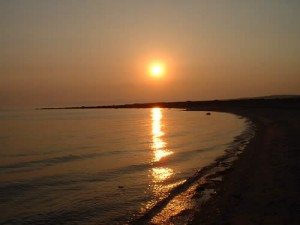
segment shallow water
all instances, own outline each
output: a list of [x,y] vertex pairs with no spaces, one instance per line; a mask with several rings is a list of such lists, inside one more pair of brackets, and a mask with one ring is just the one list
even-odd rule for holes
[[122,224],[134,217],[144,214],[159,201],[167,196],[170,190],[182,183],[197,171],[213,162],[217,157],[221,156],[226,148],[246,127],[246,121],[231,114],[223,113],[213,113],[208,117],[205,112],[182,111],[156,108],[152,109],[58,110],[36,111],[0,111],[0,224]]

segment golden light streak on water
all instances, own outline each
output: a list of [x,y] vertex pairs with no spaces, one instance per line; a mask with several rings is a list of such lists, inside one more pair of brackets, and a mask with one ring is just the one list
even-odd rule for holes
[[[151,187],[156,200],[148,202],[144,210],[149,210],[155,205],[157,200],[160,200],[166,197],[171,189],[183,183],[186,180],[182,180],[174,183],[166,183],[165,181],[171,178],[174,174],[173,168],[165,167],[161,166],[159,167],[155,167],[150,170],[150,175],[152,178],[152,183]],[[168,156],[173,154],[173,152],[167,149],[167,144],[162,137],[166,134],[161,130],[165,125],[163,121],[162,109],[158,108],[152,108],[152,144],[153,158],[153,162],[158,162],[162,159]],[[163,209],[161,213],[152,218],[151,223],[156,224],[161,224],[166,221],[173,216],[179,213],[183,210],[188,208],[190,202],[187,203],[187,205],[184,203],[179,203],[182,198],[178,197],[171,201],[167,208]]]
[[152,159],[156,162],[159,161],[163,158],[169,155],[173,154],[173,152],[166,149],[167,145],[166,147],[167,143],[162,139],[162,136],[164,136],[164,132],[162,131],[162,127],[164,126],[162,122],[162,112],[161,108],[153,108],[152,111],[152,149],[154,154],[154,158]]
[[160,169],[158,166],[157,168],[153,168],[152,170],[152,174],[154,179],[153,178],[154,183],[157,183],[165,180],[172,176],[173,172],[173,170],[169,168],[160,167]]
[[[165,125],[163,122],[163,116],[161,108],[154,108],[151,110],[152,122],[152,142],[151,149],[153,152],[153,156],[152,160],[154,163],[160,161],[164,158],[174,153],[167,149],[167,144],[164,140],[163,137],[165,134],[162,129]],[[173,184],[164,184],[164,180],[165,181],[173,176],[174,172],[172,168],[161,166],[151,168],[149,171],[149,174],[151,178],[152,182],[151,187],[154,197],[155,196],[156,200],[151,201],[146,204],[145,210],[147,210],[154,206],[157,200],[166,197],[167,193],[174,187]]]

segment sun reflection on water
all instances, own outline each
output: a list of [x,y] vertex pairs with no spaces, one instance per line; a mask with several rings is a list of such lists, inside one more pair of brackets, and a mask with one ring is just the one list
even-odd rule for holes
[[152,174],[154,178],[154,180],[153,180],[155,183],[160,182],[168,178],[173,174],[173,170],[169,168],[159,167],[161,168],[153,168],[152,170]]
[[[151,183],[150,187],[154,198],[148,202],[142,207],[141,212],[146,212],[154,206],[158,202],[168,196],[169,192],[175,187],[183,183],[185,180],[175,181],[174,178],[174,171],[171,167],[164,166],[167,161],[163,160],[174,153],[174,152],[167,149],[167,142],[162,138],[165,134],[162,129],[165,125],[163,122],[163,118],[162,109],[158,108],[153,108],[151,112],[152,118],[152,142],[151,149],[153,152],[153,156],[152,161],[154,167],[149,170],[149,175],[151,178]],[[173,204],[170,209],[164,209],[163,214],[159,214],[152,218],[151,222],[155,222],[152,224],[162,224],[161,222],[166,221],[166,217],[173,215],[185,208],[178,205]]]
[[[162,129],[164,126],[162,119],[163,117],[161,108],[153,108],[152,111],[152,144],[153,158],[153,162],[158,162],[162,159],[172,154],[173,154],[173,152],[167,149],[167,144],[162,138],[164,135],[164,131],[163,133]],[[172,176],[174,172],[171,168],[165,167],[159,166],[161,167],[156,167],[152,168],[150,172],[151,172],[152,180],[154,184],[153,189],[153,191],[156,196],[159,195],[162,189],[162,185],[161,183]]]
[[160,161],[163,158],[171,154],[173,154],[173,152],[166,149],[166,143],[161,137],[165,134],[162,131],[163,124],[162,123],[162,113],[161,108],[153,108],[152,111],[152,148],[154,155],[154,159],[153,157],[154,162]]

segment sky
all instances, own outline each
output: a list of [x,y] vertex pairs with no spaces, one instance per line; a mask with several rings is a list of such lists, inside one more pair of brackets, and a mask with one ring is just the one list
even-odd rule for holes
[[[300,94],[300,0],[170,0],[50,0],[0,0],[0,107],[44,107],[132,103],[141,102],[200,100],[222,99],[287,94]],[[149,73],[149,65],[154,62],[162,62],[165,66],[165,73],[159,78],[152,77]]]

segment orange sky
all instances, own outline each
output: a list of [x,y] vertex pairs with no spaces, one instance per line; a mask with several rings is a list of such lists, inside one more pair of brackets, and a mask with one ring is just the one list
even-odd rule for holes
[[[86,0],[46,1],[34,0],[20,1],[0,1],[0,48],[0,99],[1,107],[35,107],[106,104],[117,104],[139,102],[218,99],[279,94],[300,94],[300,1],[293,0],[287,1],[272,0],[260,1],[210,1],[192,0],[188,1],[176,0],[145,1],[141,0],[106,0],[92,1]],[[164,76],[157,80],[149,75],[149,65],[158,60],[166,66]]]

